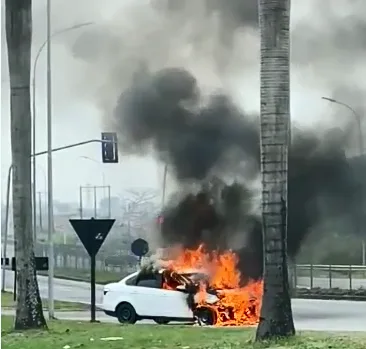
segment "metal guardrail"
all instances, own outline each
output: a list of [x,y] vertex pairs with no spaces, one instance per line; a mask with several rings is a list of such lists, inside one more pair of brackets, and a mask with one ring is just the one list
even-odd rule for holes
[[293,281],[297,287],[309,288],[311,289],[315,288],[332,289],[337,288],[347,290],[354,290],[362,288],[366,289],[366,266],[358,265],[330,265],[308,264],[299,264],[292,267],[292,273]]
[[305,268],[312,269],[310,268],[320,269],[324,269],[328,270],[331,269],[335,271],[338,270],[349,270],[349,269],[353,270],[357,270],[366,271],[366,266],[360,265],[330,265],[310,264],[296,264],[297,268]]

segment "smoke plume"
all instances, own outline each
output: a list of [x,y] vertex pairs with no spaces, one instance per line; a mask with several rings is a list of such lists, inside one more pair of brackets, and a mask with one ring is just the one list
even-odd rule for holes
[[[114,114],[115,127],[124,141],[124,150],[146,152],[153,149],[166,164],[179,182],[200,183],[200,192],[188,194],[178,203],[165,209],[162,231],[163,241],[168,245],[180,244],[188,248],[196,248],[203,242],[208,249],[221,249],[232,248],[232,242],[243,248],[238,251],[241,269],[244,275],[255,278],[261,276],[262,260],[262,247],[261,226],[258,214],[253,208],[253,202],[256,191],[248,185],[254,177],[259,176],[259,132],[258,117],[241,112],[226,95],[220,92],[206,96],[200,89],[195,78],[184,69],[167,68],[154,73],[138,74],[130,87],[121,95]],[[361,204],[356,194],[360,184],[356,179],[355,174],[346,157],[347,132],[337,129],[330,129],[320,134],[294,129],[289,156],[289,190],[288,247],[290,256],[295,256],[303,240],[310,231],[326,220],[333,220],[332,228],[347,220],[349,228],[356,219],[357,207]],[[247,164],[247,173],[233,164]],[[231,178],[231,183],[224,179]]]
[[[84,92],[91,86],[99,86],[92,100],[101,110],[109,127],[113,126],[118,131],[122,150],[129,154],[154,154],[169,167],[169,172],[175,177],[180,188],[196,184],[188,195],[177,194],[165,209],[162,237],[165,244],[180,243],[187,247],[196,247],[203,242],[210,249],[236,248],[240,257],[240,268],[244,275],[255,278],[262,274],[262,243],[260,213],[257,206],[259,188],[255,184],[259,174],[259,133],[258,114],[247,110],[258,110],[258,93],[252,94],[251,90],[258,90],[259,57],[257,23],[257,1],[226,0],[182,1],[155,0],[143,5],[133,5],[121,12],[102,25],[86,31],[74,42],[73,51],[75,57],[84,61],[89,68]],[[354,225],[360,213],[362,178],[346,156],[355,143],[352,132],[354,121],[340,106],[329,107],[320,97],[324,94],[349,103],[361,114],[365,109],[365,84],[358,76],[363,76],[366,53],[364,30],[366,21],[365,1],[333,1],[297,0],[292,4],[292,118],[293,122],[292,141],[289,156],[289,191],[288,246],[290,255],[295,257],[308,233],[320,226],[333,231],[359,231]],[[319,129],[319,119],[325,127]],[[310,126],[303,127],[309,119]]]

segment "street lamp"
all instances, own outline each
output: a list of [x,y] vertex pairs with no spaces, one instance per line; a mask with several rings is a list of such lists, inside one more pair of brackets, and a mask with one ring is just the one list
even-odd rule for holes
[[[346,108],[352,112],[357,127],[358,137],[357,136],[358,141],[359,155],[362,156],[364,152],[364,144],[362,128],[362,120],[361,115],[356,112],[351,106],[345,103],[332,98],[326,97],[322,97],[322,99],[342,106]],[[366,265],[366,243],[364,239],[362,239],[362,265]],[[364,208],[364,194],[362,190],[361,192],[361,209],[363,212]],[[361,226],[361,224],[359,224],[359,229]]]
[[[36,152],[36,73],[38,61],[40,56],[47,44],[49,39],[51,40],[54,37],[64,33],[70,31],[77,29],[94,24],[93,22],[87,22],[78,24],[56,31],[48,38],[44,41],[37,51],[33,65],[32,74],[32,121],[32,153],[35,154]],[[37,158],[33,157],[33,162],[32,173],[34,185],[32,194],[33,206],[33,228],[34,240],[36,243],[36,183],[36,159]]]
[[[87,156],[81,156],[79,157],[96,163],[99,165],[101,165],[99,164],[101,163],[96,160]],[[102,177],[102,185],[104,189],[105,187],[105,175],[104,171],[101,171]]]
[[[49,261],[48,284],[48,310],[50,319],[54,319],[54,296],[53,292],[54,280],[54,261],[53,238],[54,227],[53,206],[53,184],[52,161],[52,95],[51,72],[51,40],[52,36],[51,31],[51,0],[47,0],[47,37],[46,41],[47,51],[47,161],[48,187],[47,191],[48,197],[48,225],[47,223],[48,231],[48,246],[49,250],[48,255]],[[33,121],[34,131],[33,144],[35,147],[35,115],[33,115]],[[32,199],[35,199],[36,195],[35,193]],[[33,95],[33,100],[35,100],[35,95]],[[34,146],[34,155],[36,154]]]

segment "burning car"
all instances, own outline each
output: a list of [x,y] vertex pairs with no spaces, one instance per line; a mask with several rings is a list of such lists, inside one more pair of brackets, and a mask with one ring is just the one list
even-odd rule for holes
[[[258,322],[262,290],[262,282],[255,282],[240,286],[238,273],[235,269],[235,257],[230,251],[219,255],[214,258],[204,259],[210,263],[205,263],[201,260],[194,259],[193,263],[196,267],[188,265],[186,257],[194,251],[186,251],[185,256],[166,262],[164,267],[159,269],[145,268],[126,277],[119,282],[106,285],[104,289],[103,304],[103,309],[106,314],[117,318],[120,323],[128,323],[133,324],[137,321],[145,319],[153,320],[159,324],[166,324],[171,321],[193,322],[197,321],[200,324],[222,326],[254,325]],[[232,271],[230,266],[234,267]]]

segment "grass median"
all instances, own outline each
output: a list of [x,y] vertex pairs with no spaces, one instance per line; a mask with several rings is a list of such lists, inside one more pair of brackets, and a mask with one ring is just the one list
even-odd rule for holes
[[138,349],[210,349],[277,348],[310,349],[321,348],[344,349],[364,349],[366,345],[365,336],[359,335],[339,335],[323,333],[301,333],[295,337],[285,340],[260,344],[253,343],[254,330],[242,328],[202,328],[198,327],[173,325],[169,326],[147,325],[141,325],[123,326],[115,324],[106,324],[100,323],[92,324],[88,322],[72,321],[52,321],[48,323],[50,331],[31,331],[16,333],[12,331],[13,317],[7,316],[2,316],[2,334],[1,343],[3,348],[10,349],[68,348],[75,348],[86,347],[90,349],[97,348],[119,349],[123,348]]
[[[55,310],[60,311],[85,311],[91,308],[88,305],[79,303],[59,301],[55,300],[54,302],[54,306]],[[1,292],[1,309],[4,310],[11,310],[15,309],[15,303],[13,299],[13,293],[7,292]],[[47,311],[48,307],[47,300],[42,300],[43,304],[43,309]]]

